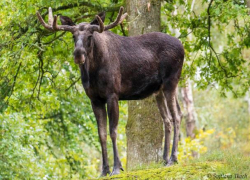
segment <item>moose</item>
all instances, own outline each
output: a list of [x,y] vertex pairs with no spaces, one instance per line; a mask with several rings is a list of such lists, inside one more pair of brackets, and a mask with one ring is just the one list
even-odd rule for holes
[[[74,52],[74,61],[79,67],[81,74],[81,81],[87,95],[91,101],[92,108],[96,118],[98,127],[98,131],[102,152],[102,169],[101,176],[112,175],[119,174],[123,169],[120,161],[116,142],[119,111],[118,100],[139,100],[155,94],[158,108],[164,123],[165,137],[163,159],[167,166],[171,165],[177,162],[177,151],[179,132],[181,117],[181,111],[176,96],[177,85],[179,81],[182,69],[184,58],[184,48],[180,41],[176,38],[160,32],[154,32],[138,36],[128,37],[120,36],[113,33],[108,30],[120,24],[126,18],[127,13],[123,14],[123,7],[121,7],[115,21],[106,26],[104,25],[105,15],[104,12],[97,14],[92,22],[75,24],[69,17],[64,16],[60,16],[61,25],[57,25],[57,14],[53,17],[51,8],[49,8],[48,19],[47,25],[38,11],[37,14],[40,23],[47,29],[51,31],[68,31],[72,33],[75,45]],[[106,143],[107,135],[107,115],[108,113],[110,135],[113,145],[114,165],[112,173],[110,173],[107,152],[107,147]],[[173,122],[174,134],[171,156],[169,157],[172,124]]]

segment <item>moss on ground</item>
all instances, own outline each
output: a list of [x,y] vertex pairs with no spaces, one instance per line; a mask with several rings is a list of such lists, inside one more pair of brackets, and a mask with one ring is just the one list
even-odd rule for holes
[[[169,167],[163,167],[159,165],[150,166],[151,168],[132,171],[130,172],[123,172],[122,174],[110,177],[101,178],[101,180],[110,180],[112,179],[125,180],[183,180],[187,179],[194,180],[219,179],[250,179],[250,174],[249,170],[250,164],[250,151],[242,151],[243,147],[247,147],[246,143],[245,145],[240,146],[226,150],[215,150],[204,155],[200,158],[186,161],[176,165]],[[236,175],[240,175],[241,177],[236,178]]]
[[121,180],[154,180],[175,179],[208,179],[208,177],[210,177],[212,173],[216,173],[216,170],[222,167],[224,163],[218,162],[197,162],[199,163],[184,164],[186,163],[180,164],[179,164],[169,167],[163,167],[155,169],[149,169],[133,171],[132,172],[124,173],[115,176],[102,178],[102,180],[118,179]]

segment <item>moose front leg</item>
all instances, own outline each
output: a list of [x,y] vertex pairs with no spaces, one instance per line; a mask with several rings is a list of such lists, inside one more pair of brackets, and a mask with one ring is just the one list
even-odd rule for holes
[[101,176],[105,176],[108,174],[110,174],[109,166],[107,152],[107,147],[106,143],[107,139],[107,115],[105,107],[105,103],[104,103],[97,101],[92,101],[92,108],[94,112],[97,121],[98,127],[98,132],[101,145],[102,151],[102,156],[103,160],[102,171]]
[[118,154],[118,150],[116,142],[117,134],[117,129],[119,117],[119,111],[118,98],[116,94],[114,94],[110,96],[107,101],[107,105],[109,121],[110,136],[112,141],[113,147],[114,161],[114,165],[112,173],[110,175],[120,174],[120,170],[123,170]]

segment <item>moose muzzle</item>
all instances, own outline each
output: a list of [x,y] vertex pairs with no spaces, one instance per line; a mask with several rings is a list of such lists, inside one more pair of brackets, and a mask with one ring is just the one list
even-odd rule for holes
[[73,55],[74,53],[74,62],[77,64],[84,64],[85,62],[86,51],[82,48],[77,48],[76,50],[75,48]]

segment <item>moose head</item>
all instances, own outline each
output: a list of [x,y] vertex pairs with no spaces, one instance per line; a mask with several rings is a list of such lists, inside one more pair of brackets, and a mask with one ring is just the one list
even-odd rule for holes
[[115,21],[112,23],[106,26],[104,24],[105,17],[105,13],[103,12],[96,15],[95,19],[90,23],[86,23],[84,22],[79,24],[75,24],[69,17],[64,16],[60,16],[60,20],[62,24],[63,25],[58,25],[57,22],[57,15],[55,15],[53,19],[52,9],[50,8],[49,7],[48,24],[44,21],[39,12],[37,12],[38,19],[45,28],[51,31],[68,31],[72,33],[75,44],[75,47],[73,55],[74,55],[74,62],[77,64],[84,64],[87,57],[92,52],[93,48],[93,39],[92,41],[93,36],[92,36],[94,32],[98,32],[101,33],[108,30],[113,28],[118,25],[126,18],[127,14],[127,13],[123,14],[123,7],[121,7],[119,11],[118,15]]

